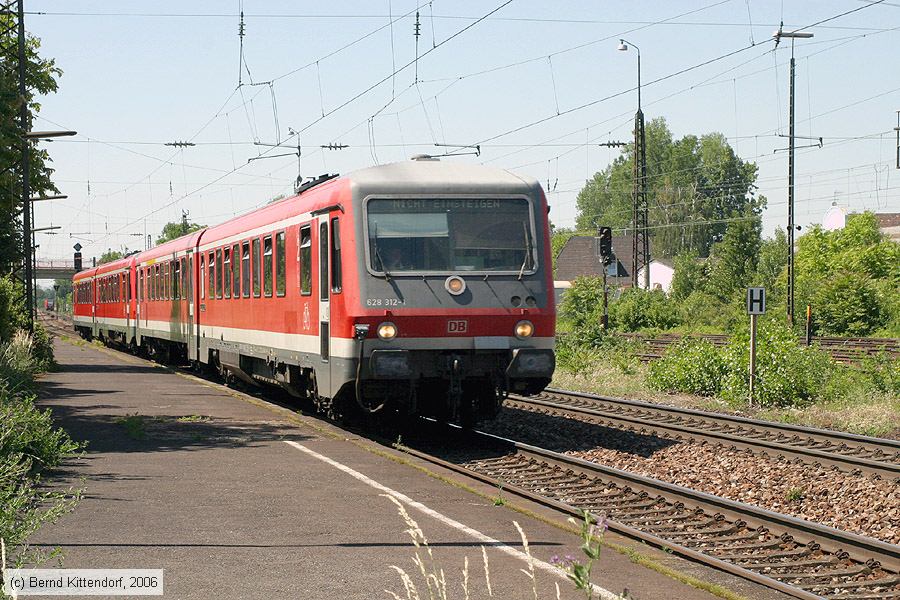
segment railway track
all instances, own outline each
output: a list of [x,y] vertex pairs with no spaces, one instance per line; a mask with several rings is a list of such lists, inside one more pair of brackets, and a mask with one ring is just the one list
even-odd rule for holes
[[900,483],[900,441],[875,438],[841,432],[824,430],[721,414],[569,391],[549,389],[540,395],[527,398],[512,395],[505,404],[509,407],[541,413],[561,415],[601,425],[678,440],[701,440],[809,464],[822,465],[849,472],[860,471]]
[[425,460],[569,514],[578,515],[582,509],[606,518],[610,529],[801,599],[867,600],[900,598],[900,548],[894,545],[616,469],[508,439],[476,431],[459,434],[453,441],[436,446],[434,439],[403,449]]
[[[894,359],[900,358],[900,340],[892,338],[854,338],[832,337],[814,337],[812,341],[814,345],[829,353],[834,360],[845,363],[856,363],[864,358],[874,356],[884,352]],[[689,337],[707,340],[714,345],[721,347],[726,345],[729,340],[729,336],[721,334],[695,334],[688,336],[684,336],[677,334],[664,334],[654,337],[647,337],[640,334],[624,333],[620,337],[642,344],[646,350],[636,355],[645,362],[661,358],[669,347],[685,337]]]
[[[441,445],[440,436],[419,430],[412,446],[402,448],[412,455],[569,514],[578,515],[582,509],[606,518],[612,530],[802,599],[827,598],[831,600],[900,600],[900,548],[894,545],[686,488],[485,433],[449,430],[453,437]],[[572,411],[575,404],[606,399],[587,395],[564,408]],[[65,323],[56,322],[51,328],[64,331]],[[545,395],[539,402],[549,403]]]

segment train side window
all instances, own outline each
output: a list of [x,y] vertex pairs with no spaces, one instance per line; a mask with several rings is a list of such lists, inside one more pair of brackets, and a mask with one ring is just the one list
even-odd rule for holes
[[217,249],[215,252],[216,260],[215,286],[217,299],[222,299],[223,283],[223,258],[221,249]]
[[130,274],[130,273],[130,272],[125,274],[125,298],[126,302],[130,302],[131,298]]
[[187,267],[187,260],[184,256],[180,259],[181,279],[181,297],[184,299],[188,299],[188,277],[189,269],[185,267]]
[[231,283],[232,273],[231,254],[231,250],[228,246],[223,249],[224,263],[223,279],[224,297],[227,299],[231,297]]
[[260,297],[261,256],[259,237],[252,240],[253,255],[252,260],[253,297]]
[[199,267],[200,299],[205,299],[205,255],[201,253],[199,261]]
[[299,257],[300,263],[299,267],[300,273],[300,291],[302,295],[311,295],[311,289],[312,266],[311,253],[311,230],[310,226],[305,226],[300,229],[299,238]]
[[332,226],[331,231],[332,235],[331,240],[331,254],[332,260],[331,277],[332,291],[339,294],[342,290],[342,274],[341,247],[339,219],[334,217],[331,221]]
[[137,293],[137,298],[138,302],[142,301],[143,295],[143,286],[144,278],[143,271],[139,269],[138,273],[138,277],[137,284],[138,282]]
[[149,299],[153,302],[156,298],[156,273],[157,266],[150,267],[149,276],[150,294]]
[[173,297],[173,287],[172,282],[173,266],[171,261],[167,261],[165,264],[165,299],[170,301]]
[[286,250],[286,245],[285,232],[281,231],[276,234],[275,255],[275,274],[276,292],[277,296],[285,296],[286,292],[286,262],[285,258]]
[[180,265],[178,260],[175,260],[172,265],[172,278],[173,284],[172,289],[173,299],[177,300],[181,298],[180,280]]
[[266,236],[263,241],[263,290],[266,297],[272,297],[272,267],[273,259],[272,236]]
[[242,297],[246,298],[250,296],[250,278],[251,274],[250,249],[250,242],[244,241],[242,244],[242,248],[241,261],[242,263],[241,278]]
[[328,300],[328,253],[329,249],[328,232],[328,225],[326,220],[320,224],[319,233],[319,274],[320,280],[319,284],[320,294],[320,300]]
[[210,251],[208,255],[208,260],[207,264],[208,270],[208,299],[214,299],[215,295],[215,265],[214,252]]
[[240,276],[241,270],[241,261],[240,246],[236,244],[232,246],[232,280],[233,298],[240,298],[241,280]]

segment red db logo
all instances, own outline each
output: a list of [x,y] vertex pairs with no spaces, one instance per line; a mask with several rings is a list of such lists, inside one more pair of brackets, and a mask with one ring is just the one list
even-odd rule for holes
[[468,322],[465,320],[449,320],[447,324],[447,333],[452,334],[460,334],[467,333],[468,329]]

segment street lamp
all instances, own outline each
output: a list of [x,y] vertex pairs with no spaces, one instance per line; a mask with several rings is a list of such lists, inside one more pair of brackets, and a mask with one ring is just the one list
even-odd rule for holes
[[631,45],[637,51],[637,111],[635,117],[634,140],[633,197],[633,220],[634,226],[632,264],[632,288],[638,288],[638,275],[639,265],[643,264],[644,268],[643,287],[649,290],[650,286],[650,261],[649,240],[647,236],[648,221],[646,195],[646,162],[644,117],[641,106],[641,71],[640,50],[637,45],[621,38],[617,50],[627,51]]
[[787,315],[790,326],[794,326],[795,282],[794,247],[795,225],[795,133],[795,72],[794,39],[808,39],[813,37],[814,33],[797,31],[785,32],[780,28],[773,36],[776,42],[776,49],[782,38],[791,39],[790,76],[789,95],[789,142],[788,153],[789,157],[788,170],[788,221],[787,225],[789,256],[788,264]]
[[[32,332],[36,308],[34,300],[34,239],[32,201],[30,183],[30,153],[29,142],[51,138],[72,136],[78,133],[72,130],[52,131],[31,131],[27,103],[23,100],[20,110],[20,122],[22,129],[22,175],[23,235],[25,271],[26,305],[29,315],[28,330]],[[22,21],[21,2],[19,6],[20,34],[19,46],[20,54],[20,97],[26,98],[24,66],[24,30],[21,26]]]

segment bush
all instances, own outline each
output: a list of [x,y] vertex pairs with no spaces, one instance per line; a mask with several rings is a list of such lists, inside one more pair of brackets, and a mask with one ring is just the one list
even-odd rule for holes
[[620,331],[636,331],[650,329],[666,330],[678,325],[679,321],[676,305],[666,295],[662,290],[654,290],[648,291],[633,288],[624,291],[621,298],[614,302],[610,303],[609,310],[610,327]]
[[560,319],[568,322],[573,328],[578,329],[590,325],[599,325],[602,314],[603,300],[603,282],[601,277],[579,277],[573,282],[571,287],[566,292],[559,310]]
[[0,374],[2,389],[14,394],[32,386],[35,375],[39,371],[37,362],[34,356],[34,345],[33,338],[20,329],[8,342],[0,344]]
[[889,353],[883,351],[874,356],[866,357],[862,362],[860,370],[869,380],[874,388],[880,392],[896,396],[900,396],[900,360],[893,359]]
[[26,328],[27,323],[27,313],[24,300],[24,289],[21,283],[10,276],[0,276],[0,341],[7,341],[11,339],[17,330]]
[[[795,406],[826,397],[835,392],[840,374],[836,364],[826,352],[814,347],[800,346],[791,329],[777,321],[771,320],[760,324],[757,340],[756,383],[753,401],[763,406]],[[745,330],[733,338],[726,349],[724,358],[726,373],[722,383],[722,397],[731,403],[741,403],[749,399],[749,332]]]
[[700,338],[684,338],[669,348],[663,357],[650,365],[648,382],[651,388],[659,391],[692,393],[707,396],[719,393],[722,379],[725,373],[725,362],[720,351],[710,341]]
[[812,299],[813,313],[817,330],[821,334],[858,336],[865,336],[886,324],[889,316],[876,286],[870,278],[853,273],[844,273],[839,276],[825,280],[813,295]]

